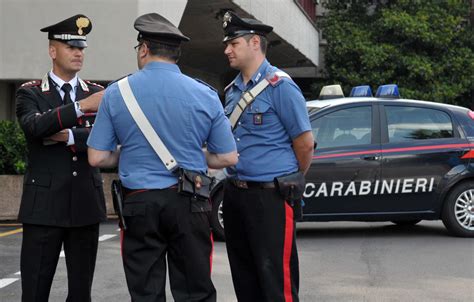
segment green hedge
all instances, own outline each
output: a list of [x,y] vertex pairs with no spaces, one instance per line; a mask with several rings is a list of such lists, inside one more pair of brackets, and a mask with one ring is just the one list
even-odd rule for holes
[[0,174],[24,174],[26,167],[26,153],[27,155],[26,141],[23,132],[17,122],[7,121],[0,121]]

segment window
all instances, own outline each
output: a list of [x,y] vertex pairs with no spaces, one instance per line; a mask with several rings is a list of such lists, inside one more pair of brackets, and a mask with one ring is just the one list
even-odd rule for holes
[[449,115],[443,111],[432,109],[415,107],[399,106],[385,106],[388,128],[389,142],[396,142],[417,140],[430,139],[450,138],[454,136],[453,128],[451,119]]
[[352,108],[339,110],[323,116],[312,121],[312,129],[316,142],[318,143],[317,148],[326,148],[344,146],[371,144],[372,122],[372,106],[362,106]]

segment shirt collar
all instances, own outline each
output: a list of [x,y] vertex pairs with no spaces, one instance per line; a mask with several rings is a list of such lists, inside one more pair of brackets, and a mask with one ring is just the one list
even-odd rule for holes
[[[264,78],[265,78],[268,72],[267,71],[268,67],[270,67],[270,65],[267,59],[264,59],[264,60],[255,73],[254,73],[249,81],[246,86],[249,88],[252,87]],[[243,83],[243,78],[241,73],[239,73],[239,74],[235,80],[234,85],[235,85],[240,88],[241,88],[242,91],[246,90]]]
[[[56,76],[52,70],[48,73],[50,77],[57,86],[56,87],[59,91],[61,88],[66,82],[57,76],[57,74]],[[76,73],[75,77],[68,82],[72,87],[74,92],[76,91],[78,84],[78,77]]]
[[143,68],[143,70],[158,69],[163,69],[176,72],[181,73],[180,69],[177,64],[171,63],[161,62],[154,61],[147,63]]

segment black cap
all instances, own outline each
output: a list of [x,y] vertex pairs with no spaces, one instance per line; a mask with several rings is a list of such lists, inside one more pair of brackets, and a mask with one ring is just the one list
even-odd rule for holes
[[273,26],[266,25],[259,21],[254,19],[245,18],[241,18],[231,11],[229,11],[224,14],[223,21],[224,37],[223,42],[229,41],[236,38],[249,34],[255,34],[259,35],[264,36],[269,33],[273,30]]
[[191,39],[186,36],[182,34],[180,30],[164,17],[156,13],[150,13],[141,16],[137,18],[134,24],[134,28],[139,32],[137,40],[143,40],[177,46],[183,41],[188,41]]
[[89,18],[81,14],[79,14],[59,22],[55,24],[41,29],[42,32],[48,32],[48,39],[61,41],[75,47],[83,48],[87,47],[86,39],[86,35],[91,31],[92,27],[92,23]]

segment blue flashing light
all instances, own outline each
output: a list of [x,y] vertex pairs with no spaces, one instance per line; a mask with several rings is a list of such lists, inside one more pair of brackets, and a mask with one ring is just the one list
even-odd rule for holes
[[373,96],[372,91],[369,85],[363,85],[361,86],[357,86],[352,88],[350,95],[350,97],[371,97]]
[[379,86],[376,93],[376,97],[385,98],[399,98],[400,96],[398,86],[395,84],[391,84],[387,85],[383,85]]

